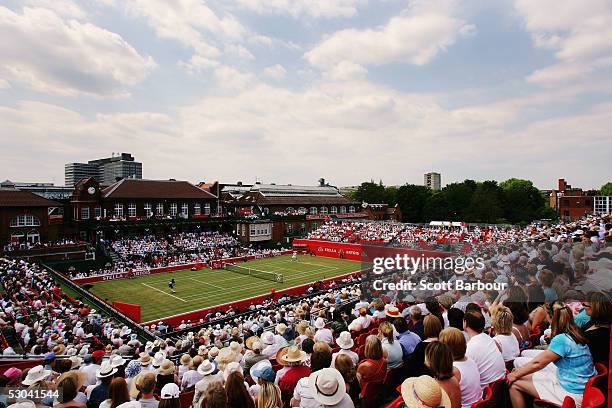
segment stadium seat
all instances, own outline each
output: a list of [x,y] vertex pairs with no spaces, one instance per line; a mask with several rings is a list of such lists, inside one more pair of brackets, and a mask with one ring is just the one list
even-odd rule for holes
[[363,345],[359,346],[357,353],[360,361],[364,359],[365,357],[365,347],[366,346]]
[[399,368],[388,369],[385,376],[383,383],[385,391],[385,395],[389,396],[396,395],[396,388],[401,384],[403,380],[402,376],[403,372],[403,367],[397,367]]
[[597,388],[593,387],[586,387],[583,395],[582,408],[595,408],[599,407],[603,405],[605,401],[605,397],[603,393]]
[[367,382],[362,389],[360,395],[361,408],[376,408],[380,407],[382,402],[384,389],[383,382]]
[[483,400],[477,402],[472,404],[471,408],[493,408],[496,406],[491,402],[492,397],[492,393],[491,388],[487,387],[484,391],[483,396]]
[[513,370],[514,366],[514,360],[510,360],[505,362],[506,370],[509,372]]
[[486,387],[491,391],[491,400],[492,406],[499,407],[504,407],[509,405],[509,397],[507,383],[507,379],[505,375],[504,377],[493,382]]
[[195,390],[190,390],[192,391],[182,392],[180,395],[180,408],[187,408],[191,407],[193,401]]
[[399,396],[392,402],[386,407],[389,408],[400,408],[404,402],[403,398],[400,396]]
[[[601,384],[608,371],[606,367],[601,363],[597,363],[595,366],[597,374],[589,379],[585,387],[585,391],[583,395],[582,408],[595,408],[601,406],[605,401],[605,397],[602,391],[596,387],[601,387],[605,390],[607,384]],[[545,407],[558,407],[560,406],[552,402],[539,399],[535,399],[534,401],[538,406]],[[566,404],[574,404],[574,405],[567,405],[567,408],[571,407],[575,405],[574,401],[569,402],[570,397],[566,397],[561,406],[562,408],[566,408]]]

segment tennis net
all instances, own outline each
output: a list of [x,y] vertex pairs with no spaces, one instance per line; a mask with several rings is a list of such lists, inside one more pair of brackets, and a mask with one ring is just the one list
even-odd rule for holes
[[224,265],[224,269],[234,272],[255,277],[257,278],[283,283],[283,275],[279,273],[272,272],[256,269],[249,267],[239,266],[235,264],[227,263]]

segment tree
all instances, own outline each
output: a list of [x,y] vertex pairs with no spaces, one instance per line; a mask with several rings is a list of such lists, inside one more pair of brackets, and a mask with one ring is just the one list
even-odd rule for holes
[[503,205],[505,218],[511,223],[527,223],[539,217],[545,204],[545,199],[537,188],[534,187],[532,181],[512,178],[499,184],[503,192]]
[[357,189],[355,193],[354,198],[359,201],[369,203],[379,203],[383,202],[385,195],[385,188],[381,181],[380,183],[375,183],[372,181],[368,182],[363,182]]
[[470,208],[468,215],[468,221],[490,223],[495,223],[502,218],[503,214],[502,201],[502,191],[495,181],[485,181],[485,182],[477,184],[477,187],[472,197]]
[[476,189],[477,185],[475,181],[471,180],[466,180],[461,183],[453,183],[444,187],[441,191],[445,196],[445,200],[447,204],[448,213],[444,220],[459,221],[466,220],[468,215],[473,193]]
[[602,186],[600,190],[600,194],[603,196],[612,196],[612,182],[608,182]]
[[403,215],[403,221],[408,222],[422,222],[426,221],[424,217],[424,208],[428,198],[432,195],[432,190],[427,187],[418,185],[406,184],[398,188],[397,193],[397,202]]

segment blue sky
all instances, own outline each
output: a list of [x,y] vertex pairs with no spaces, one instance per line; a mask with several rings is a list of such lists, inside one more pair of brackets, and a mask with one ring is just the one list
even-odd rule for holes
[[421,183],[424,171],[440,171],[445,183],[471,178],[479,180],[518,177],[532,179],[539,188],[551,188],[561,176],[575,186],[598,187],[611,179],[612,115],[612,4],[607,0],[500,0],[496,1],[410,0],[6,0],[0,3],[0,177],[20,181],[51,181],[62,184],[64,163],[106,156],[113,152],[132,152],[143,164],[145,178],[174,178],[192,181],[255,181],[313,185],[320,176],[337,185],[353,185],[372,178],[390,184]]

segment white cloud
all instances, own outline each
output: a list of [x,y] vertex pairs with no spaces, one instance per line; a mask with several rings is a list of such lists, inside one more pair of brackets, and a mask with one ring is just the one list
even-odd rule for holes
[[243,46],[239,44],[231,44],[225,47],[225,53],[230,56],[235,57],[242,60],[254,60],[255,58],[253,54],[249,50]]
[[241,91],[248,87],[255,79],[254,75],[240,71],[232,67],[223,65],[215,68],[214,73],[217,84],[221,89],[229,91]]
[[63,17],[81,19],[86,17],[87,13],[78,5],[74,1],[70,0],[25,0],[24,3],[27,6],[35,8],[42,8],[54,11],[57,14]]
[[526,29],[531,33],[534,43],[537,47],[554,50],[558,63],[554,65],[537,70],[528,77],[528,81],[545,85],[552,85],[586,78],[600,67],[607,67],[612,65],[609,60],[612,56],[612,3],[608,0],[592,0],[587,3],[571,0],[543,0],[539,1],[521,0],[515,0],[515,7],[524,20]]
[[287,14],[295,17],[306,16],[316,18],[350,17],[357,14],[359,6],[366,3],[366,0],[237,0],[238,4],[245,8],[256,12],[260,14]]
[[80,95],[90,95],[102,97],[124,96],[128,94],[127,88],[144,80],[155,64],[151,57],[142,56],[119,35],[87,22],[80,22],[76,20],[65,20],[51,10],[25,7],[21,12],[14,12],[4,7],[0,7],[0,37],[6,40],[0,42],[0,75],[9,82],[17,82],[38,91],[54,94],[71,96]]
[[419,2],[411,5],[402,15],[391,18],[385,26],[363,30],[355,29],[345,29],[335,33],[305,54],[305,58],[314,66],[324,69],[329,69],[344,61],[364,66],[369,65],[378,65],[393,62],[403,62],[418,65],[426,64],[455,42],[459,36],[474,35],[475,28],[461,19],[454,16],[452,7],[446,9],[439,7]]
[[325,77],[335,80],[345,80],[360,79],[365,77],[367,73],[367,69],[360,65],[350,61],[342,61],[337,64],[333,66],[330,70],[325,73]]
[[9,82],[3,79],[0,79],[0,89],[7,89],[11,87]]
[[270,66],[264,69],[264,73],[267,77],[278,80],[283,78],[287,75],[287,71],[282,65],[278,64],[275,64],[277,65]]

